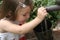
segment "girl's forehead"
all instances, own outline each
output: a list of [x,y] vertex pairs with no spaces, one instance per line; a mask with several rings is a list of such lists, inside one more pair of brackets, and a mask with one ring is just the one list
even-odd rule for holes
[[17,10],[20,11],[18,10],[23,11],[31,11],[31,8],[29,6],[25,6],[27,7]]
[[18,10],[17,13],[24,13],[22,14],[26,13],[29,13],[31,10],[32,9],[28,6],[24,8]]
[[26,10],[30,10],[32,9],[28,6],[27,5],[26,7],[22,9]]

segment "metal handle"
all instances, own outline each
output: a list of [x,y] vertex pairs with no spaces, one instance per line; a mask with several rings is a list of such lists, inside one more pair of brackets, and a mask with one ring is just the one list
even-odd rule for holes
[[55,11],[59,11],[60,10],[60,6],[58,5],[54,5],[46,7],[47,12]]

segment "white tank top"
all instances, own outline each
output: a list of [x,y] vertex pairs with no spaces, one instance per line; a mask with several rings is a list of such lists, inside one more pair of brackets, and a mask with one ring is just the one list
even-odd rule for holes
[[7,32],[9,33],[0,33],[0,40],[19,40],[19,36],[21,35],[11,33]]

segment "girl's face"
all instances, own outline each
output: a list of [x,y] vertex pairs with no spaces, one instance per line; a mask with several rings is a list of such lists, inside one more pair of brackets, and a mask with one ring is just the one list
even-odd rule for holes
[[16,20],[20,22],[22,24],[23,24],[28,20],[30,16],[30,12],[31,10],[29,6],[26,7],[21,9],[18,9],[17,13],[17,17]]

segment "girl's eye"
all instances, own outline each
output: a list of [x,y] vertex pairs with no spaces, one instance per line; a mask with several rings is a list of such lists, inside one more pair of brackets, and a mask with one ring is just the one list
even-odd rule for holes
[[26,14],[22,15],[25,16],[26,16]]

